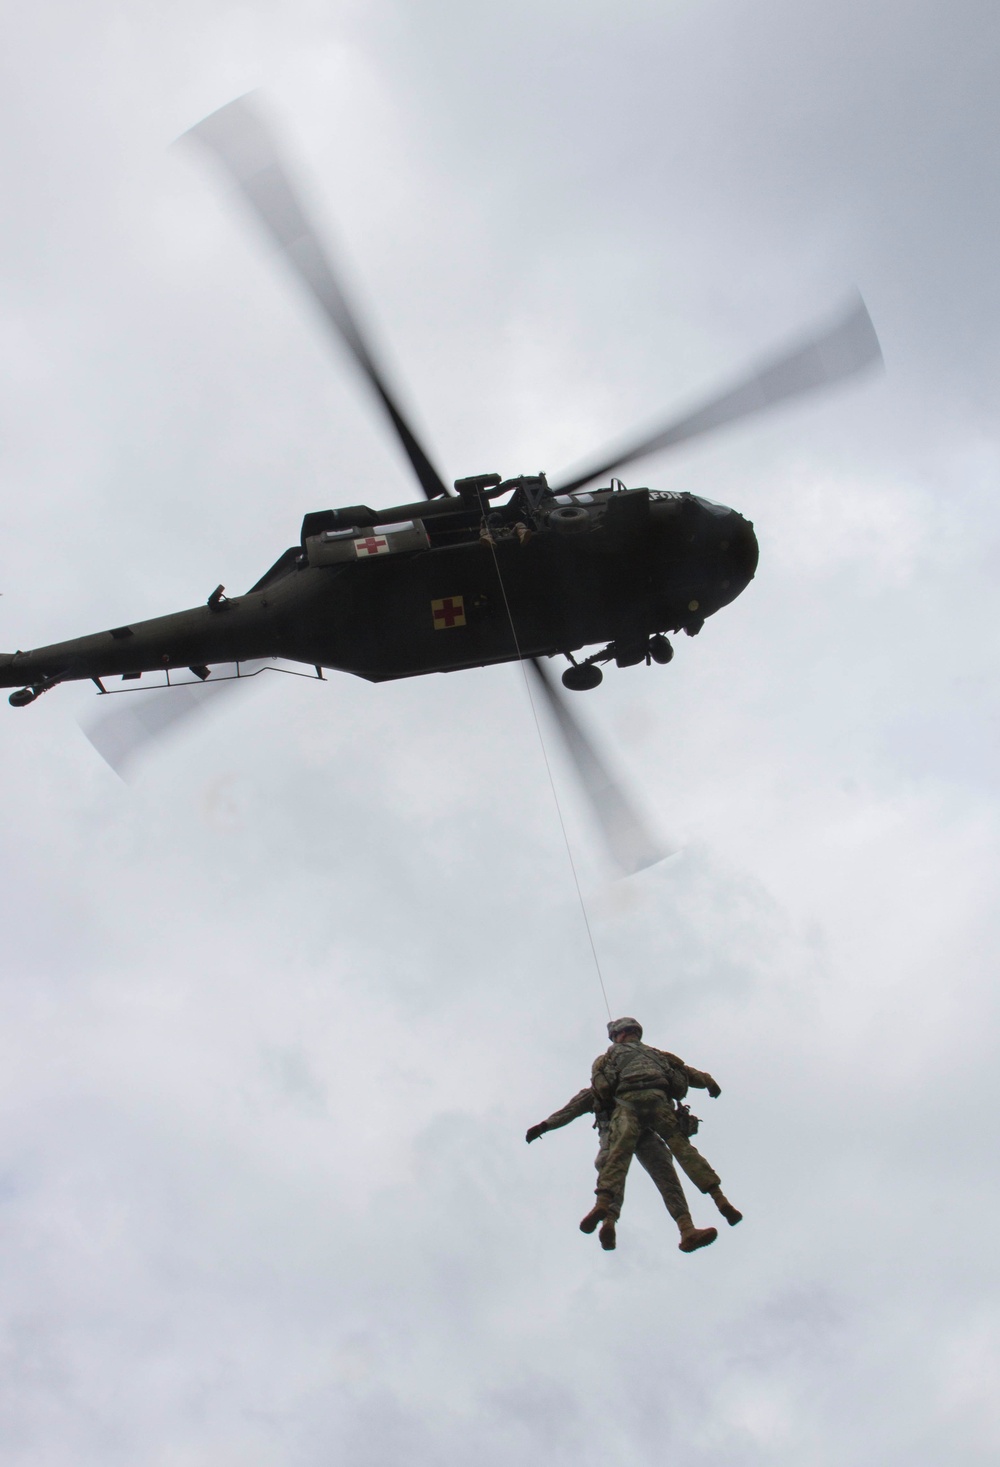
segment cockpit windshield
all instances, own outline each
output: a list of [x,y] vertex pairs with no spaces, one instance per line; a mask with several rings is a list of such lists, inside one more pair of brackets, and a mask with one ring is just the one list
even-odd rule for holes
[[733,512],[729,507],[710,500],[697,495],[691,495],[694,500],[712,514],[720,517],[729,515]]

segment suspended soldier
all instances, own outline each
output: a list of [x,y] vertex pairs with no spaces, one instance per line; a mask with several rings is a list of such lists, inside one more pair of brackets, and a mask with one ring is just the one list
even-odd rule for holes
[[[670,1215],[678,1226],[681,1251],[690,1252],[713,1243],[717,1237],[716,1228],[696,1228],[668,1147],[659,1135],[648,1129],[641,1134],[635,1148],[636,1157],[655,1183]],[[594,1165],[600,1173],[607,1158],[611,1116],[611,1110],[598,1103],[595,1089],[591,1086],[580,1091],[566,1105],[542,1122],[528,1129],[525,1139],[529,1144],[548,1131],[560,1128],[583,1115],[594,1114],[599,1138],[599,1148]]]
[[711,1075],[695,1070],[677,1056],[642,1043],[642,1027],[636,1019],[627,1017],[609,1022],[610,1048],[595,1060],[591,1074],[596,1103],[611,1110],[607,1151],[598,1173],[595,1206],[580,1223],[581,1231],[592,1232],[600,1225],[601,1246],[610,1250],[616,1246],[615,1226],[621,1210],[628,1167],[644,1132],[651,1129],[665,1141],[672,1155],[701,1192],[711,1196],[722,1216],[734,1227],[743,1217],[722,1193],[720,1178],[690,1141],[677,1107],[690,1086],[706,1089],[713,1099],[722,1092]]

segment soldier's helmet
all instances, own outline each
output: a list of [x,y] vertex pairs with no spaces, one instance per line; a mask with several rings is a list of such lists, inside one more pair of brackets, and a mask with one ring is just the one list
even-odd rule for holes
[[607,1028],[608,1036],[614,1043],[620,1035],[631,1030],[637,1031],[641,1039],[643,1031],[642,1026],[636,1019],[627,1016],[609,1021]]

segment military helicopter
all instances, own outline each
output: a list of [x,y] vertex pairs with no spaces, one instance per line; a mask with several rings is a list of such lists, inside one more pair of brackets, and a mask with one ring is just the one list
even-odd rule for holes
[[421,500],[380,510],[358,503],[304,515],[299,543],[288,548],[244,595],[227,597],[221,585],[195,608],[0,657],[0,687],[14,687],[9,704],[24,708],[61,682],[90,679],[106,694],[105,680],[188,671],[200,682],[261,658],[347,672],[375,682],[516,661],[531,667],[553,711],[620,865],[642,864],[651,843],[638,820],[540,661],[563,656],[562,685],[577,692],[598,686],[604,664],[668,663],[674,655],[668,634],[692,634],[747,587],[757,568],[758,548],[752,524],[736,511],[691,494],[625,488],[619,479],[591,487],[634,461],[853,375],[881,360],[877,336],[860,297],[825,328],[768,361],[693,411],[607,451],[551,484],[545,475],[474,474],[447,485],[418,439],[303,207],[271,133],[251,99],[243,96],[212,114],[188,133],[211,151],[380,400],[420,485]]

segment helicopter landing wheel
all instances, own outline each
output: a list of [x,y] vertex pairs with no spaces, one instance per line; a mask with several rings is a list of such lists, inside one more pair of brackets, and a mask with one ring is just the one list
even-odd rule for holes
[[651,637],[649,641],[649,652],[654,662],[663,665],[668,664],[674,656],[674,650],[668,638],[660,633]]
[[597,687],[603,681],[603,672],[599,667],[593,664],[573,665],[565,669],[562,674],[562,680],[563,686],[570,690],[577,691],[589,690]]

